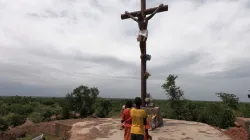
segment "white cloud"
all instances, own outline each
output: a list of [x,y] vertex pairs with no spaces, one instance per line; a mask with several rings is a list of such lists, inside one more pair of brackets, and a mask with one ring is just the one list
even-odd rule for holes
[[[136,41],[137,26],[135,22],[131,20],[121,20],[119,15],[127,11],[140,10],[139,1],[131,0],[126,1],[108,0],[46,0],[34,1],[24,0],[20,1],[10,0],[1,0],[0,5],[0,77],[6,80],[13,81],[32,86],[45,86],[59,90],[60,86],[73,88],[79,84],[84,84],[100,86],[100,90],[103,91],[102,95],[107,96],[125,97],[125,93],[131,97],[140,90],[139,73],[134,73],[140,69],[139,50],[139,45]],[[152,73],[152,79],[148,81],[149,85],[149,91],[153,91],[156,97],[161,98],[163,94],[160,87],[165,77],[158,81],[153,79],[162,75],[167,76],[169,72],[174,72],[181,75],[184,74],[180,79],[180,83],[186,90],[188,97],[196,99],[195,94],[202,89],[208,89],[198,98],[206,99],[209,97],[211,99],[216,98],[209,93],[219,90],[227,90],[223,87],[223,83],[228,82],[228,78],[220,79],[220,83],[208,80],[207,74],[218,72],[223,73],[240,66],[238,65],[250,59],[250,40],[250,13],[249,2],[246,0],[234,0],[230,1],[226,0],[219,1],[213,0],[201,1],[186,1],[182,0],[172,1],[157,0],[159,1],[149,2],[147,7],[154,7],[161,3],[169,4],[169,11],[155,15],[149,24],[148,53],[152,55],[152,59],[148,64],[149,71],[155,68],[170,65],[176,70],[172,71],[168,68],[159,70],[158,73]],[[229,92],[240,91],[239,96],[243,97],[248,88],[245,84],[235,88],[230,88]],[[201,83],[202,80],[205,87],[198,89],[193,88],[197,83]],[[111,88],[107,88],[107,85],[113,85],[113,92]],[[241,78],[236,78],[236,81],[243,82]],[[131,88],[130,93],[126,92],[127,88]],[[198,76],[195,78],[190,77],[184,75]],[[188,63],[187,59],[191,59],[192,62]],[[107,60],[100,60],[106,56]],[[229,86],[236,83],[232,82]],[[117,64],[121,61],[121,65]],[[179,65],[174,65],[178,62]]]

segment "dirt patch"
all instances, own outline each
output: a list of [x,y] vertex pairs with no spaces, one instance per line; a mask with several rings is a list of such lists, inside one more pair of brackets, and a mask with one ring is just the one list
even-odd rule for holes
[[[51,135],[55,136],[70,137],[70,134],[67,132],[71,130],[71,125],[64,124],[59,121],[46,122],[35,124],[29,121],[24,124],[16,127],[4,132],[0,132],[0,140],[11,140],[23,137],[27,134],[30,134],[36,136],[40,135],[42,133]],[[75,121],[73,121],[73,120],[69,120],[69,124]],[[63,122],[67,122],[66,120]]]
[[223,132],[228,135],[234,140],[248,140],[248,134],[246,130],[242,127],[236,128],[238,127],[231,127],[233,128],[229,128],[227,131]]
[[73,125],[71,131],[71,138],[69,138],[73,140],[78,139],[82,139],[95,140],[98,138],[108,138],[113,135],[113,134],[117,132],[116,128],[120,127],[119,126],[119,124],[117,124],[114,122],[112,122],[112,119],[94,119],[96,120],[91,120],[84,122],[79,122]]
[[0,140],[12,140],[23,137],[28,133],[24,130],[20,129],[15,129],[13,128],[12,130],[5,132],[0,132]]

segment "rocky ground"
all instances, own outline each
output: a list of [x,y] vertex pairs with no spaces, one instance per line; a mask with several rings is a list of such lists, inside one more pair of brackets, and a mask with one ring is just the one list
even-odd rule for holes
[[[23,125],[17,127],[5,132],[0,132],[0,140],[11,140],[25,135],[26,134],[30,136],[37,136],[43,133],[47,134],[46,138],[49,140],[59,140],[63,137],[67,139],[70,137],[71,140],[123,140],[123,131],[119,130],[120,120],[119,118],[107,118],[103,119],[93,118],[87,118],[85,119],[74,119],[54,121],[50,122],[46,122],[39,124],[34,124],[31,122],[27,122]],[[164,126],[161,127],[153,131],[149,131],[150,135],[152,135],[154,140],[248,140],[248,135],[245,129],[239,125],[235,125],[238,127],[232,127],[226,130],[221,130],[215,127],[205,124],[196,122],[192,122],[176,120],[164,119]],[[70,130],[70,134],[63,129],[58,131],[60,137],[53,136],[56,131],[55,124],[60,124],[60,128],[66,126],[67,130]]]
[[248,140],[248,134],[244,128],[242,127],[231,127],[233,128],[229,128],[227,131],[223,132],[228,135],[234,140]]
[[[164,119],[164,126],[157,129],[149,132],[153,137],[154,140],[232,140],[228,136],[221,131],[217,129],[206,124],[204,124],[196,122],[190,122],[186,121],[174,120]],[[97,119],[95,120],[83,122],[79,122],[74,124],[71,130],[71,140],[84,140],[82,139],[91,140],[122,140],[123,138],[123,131],[119,130],[120,120],[118,119]]]

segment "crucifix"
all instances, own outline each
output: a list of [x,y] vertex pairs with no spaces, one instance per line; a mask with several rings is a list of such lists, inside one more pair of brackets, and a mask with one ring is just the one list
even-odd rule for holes
[[[141,92],[142,106],[145,107],[145,100],[147,92],[147,81],[146,81],[149,74],[146,70],[146,62],[151,59],[151,56],[146,54],[146,43],[148,31],[147,32],[148,21],[157,13],[161,12],[168,11],[168,5],[165,5],[161,4],[157,7],[146,9],[146,2],[145,0],[141,0],[141,10],[139,11],[132,12],[130,13],[126,11],[125,13],[121,15],[121,20],[130,18],[136,22],[137,22],[140,31],[137,37],[137,40],[140,41],[140,45],[141,57],[140,55],[141,61]],[[147,16],[148,15],[150,16]]]

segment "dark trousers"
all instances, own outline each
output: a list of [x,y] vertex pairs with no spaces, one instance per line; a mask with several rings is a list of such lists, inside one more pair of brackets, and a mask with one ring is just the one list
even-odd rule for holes
[[144,140],[144,135],[138,134],[132,134],[131,132],[131,140]]

